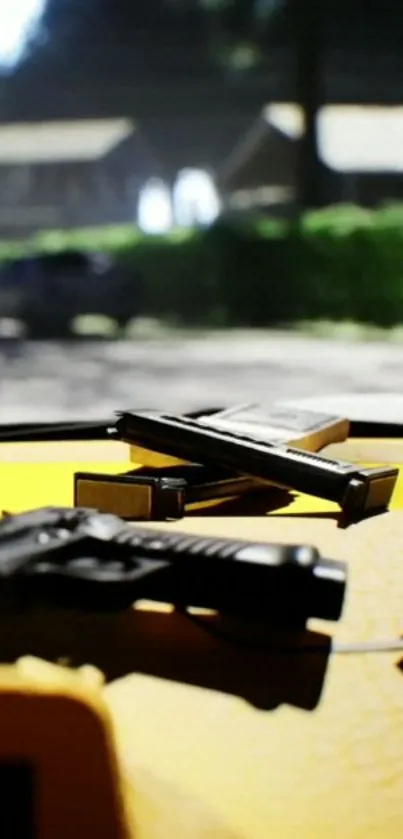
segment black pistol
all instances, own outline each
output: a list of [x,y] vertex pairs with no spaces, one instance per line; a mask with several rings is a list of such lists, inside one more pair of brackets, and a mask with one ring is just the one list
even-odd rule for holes
[[338,621],[342,612],[347,576],[345,563],[322,558],[316,548],[305,545],[286,545],[216,538],[130,526],[117,517],[88,509],[43,508],[18,515],[8,515],[0,521],[0,600],[54,602],[67,607],[112,611],[129,608],[134,602],[144,599],[172,603],[183,608],[192,606],[212,609],[225,614],[260,617],[272,622],[289,624],[305,622],[309,617]]

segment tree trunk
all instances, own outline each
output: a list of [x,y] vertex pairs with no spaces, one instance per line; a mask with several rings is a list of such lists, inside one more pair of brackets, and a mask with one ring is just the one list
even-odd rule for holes
[[322,68],[321,53],[322,42],[321,11],[322,0],[290,0],[294,30],[295,46],[296,100],[303,111],[304,131],[298,146],[297,185],[297,200],[299,209],[321,207],[325,202],[323,176],[323,169],[318,153],[317,116],[323,100],[321,73]]

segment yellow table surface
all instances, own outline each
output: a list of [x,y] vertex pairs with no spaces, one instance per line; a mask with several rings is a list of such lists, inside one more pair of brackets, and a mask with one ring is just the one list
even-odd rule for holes
[[[123,615],[107,616],[55,612],[0,616],[0,658],[7,661],[28,653],[52,660],[66,658],[74,665],[91,662],[104,671],[109,681],[104,691],[114,720],[121,759],[139,798],[133,836],[149,839],[159,837],[269,839],[401,839],[403,831],[403,675],[399,665],[403,652],[329,654],[330,639],[353,642],[399,639],[403,628],[403,490],[400,483],[389,512],[345,529],[338,527],[336,508],[302,496],[269,515],[197,515],[164,527],[198,533],[286,542],[301,541],[315,544],[325,556],[345,559],[349,565],[349,583],[343,619],[336,625],[313,620],[304,634],[264,631],[260,646],[232,644],[219,639],[181,615],[168,611],[137,608]],[[93,444],[84,450],[81,444],[47,444],[47,462],[40,464],[41,450],[31,445],[0,446],[0,507],[13,511],[49,504],[72,504],[72,474],[75,469],[125,471],[126,451],[117,444]],[[373,463],[388,459],[403,464],[402,444],[353,442],[337,448],[337,453]],[[182,796],[213,816],[210,826],[202,829],[203,818],[183,821]],[[161,794],[147,800],[147,777]],[[243,627],[225,627],[240,636]],[[297,644],[299,653],[284,650]]]

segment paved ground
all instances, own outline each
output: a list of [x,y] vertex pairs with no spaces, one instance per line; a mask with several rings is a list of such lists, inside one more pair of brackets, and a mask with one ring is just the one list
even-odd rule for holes
[[84,417],[93,418],[108,415],[116,409],[127,407],[154,407],[169,406],[173,409],[187,410],[203,404],[214,405],[229,404],[240,401],[259,401],[267,404],[279,399],[288,399],[344,392],[403,392],[403,346],[379,342],[363,343],[334,342],[281,333],[238,332],[188,337],[170,337],[151,340],[117,342],[97,341],[52,344],[3,342],[0,346],[0,422]]

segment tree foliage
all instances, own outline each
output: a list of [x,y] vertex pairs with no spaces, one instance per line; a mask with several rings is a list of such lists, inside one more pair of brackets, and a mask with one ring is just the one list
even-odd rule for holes
[[[280,27],[281,31],[288,0],[197,0],[206,17],[208,36],[207,48],[211,57],[223,70],[235,73],[243,73],[257,69],[262,64],[270,35]],[[179,11],[188,5],[189,0],[165,0]]]

